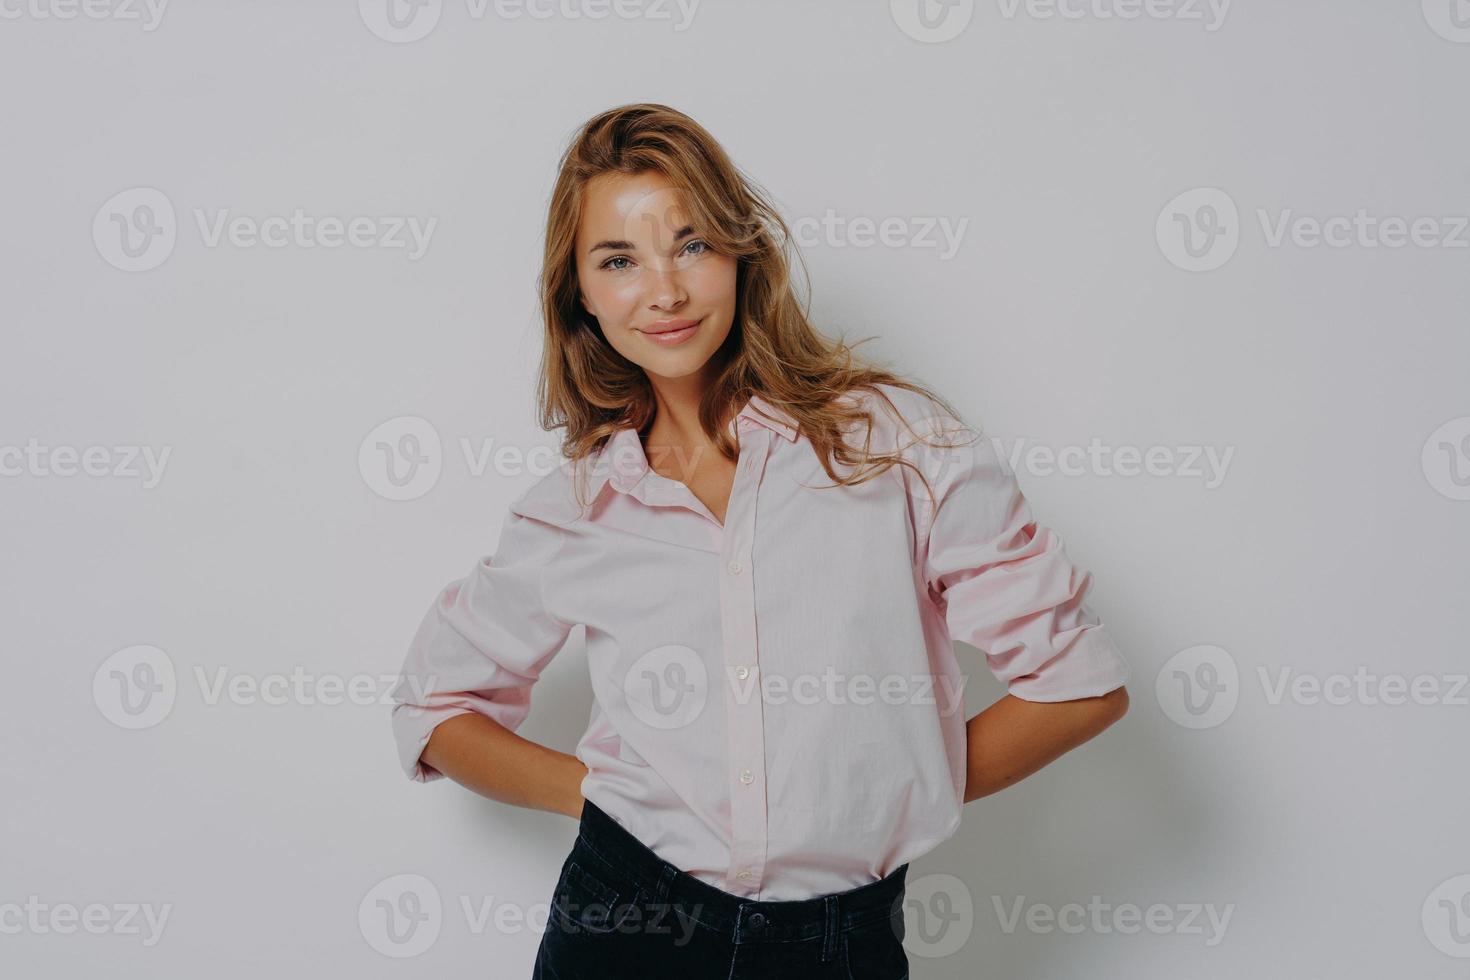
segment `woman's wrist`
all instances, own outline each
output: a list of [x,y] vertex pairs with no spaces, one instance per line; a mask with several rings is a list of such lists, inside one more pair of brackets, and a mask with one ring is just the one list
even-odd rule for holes
[[574,755],[569,755],[567,790],[560,812],[574,820],[580,820],[585,800],[581,788],[582,783],[586,776],[590,773],[590,769]]

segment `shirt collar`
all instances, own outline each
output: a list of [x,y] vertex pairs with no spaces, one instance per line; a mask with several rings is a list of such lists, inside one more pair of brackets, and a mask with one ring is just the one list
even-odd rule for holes
[[[609,437],[602,448],[577,461],[563,460],[560,466],[572,482],[586,488],[585,501],[595,501],[605,484],[613,483],[616,489],[651,504],[670,503],[677,489],[667,479],[646,480],[651,472],[636,429],[624,426]],[[575,500],[563,492],[567,485],[543,480],[535,483],[510,506],[514,512],[557,525],[564,525],[585,515],[587,505],[578,506]],[[731,423],[731,435],[735,434],[742,420],[747,424],[763,426],[793,443],[798,438],[798,423],[789,415],[758,396],[752,396]]]
[[[591,490],[588,499],[595,499],[605,483],[611,483],[619,492],[639,494],[644,478],[651,472],[637,429],[627,426],[616,431],[592,460]],[[765,427],[791,442],[798,440],[799,424],[792,416],[757,395],[752,395],[730,424],[732,436],[743,419]]]
[[752,395],[745,406],[737,416],[737,423],[739,418],[748,418],[775,431],[791,442],[796,442],[799,426],[797,421],[784,411],[772,405],[758,395]]

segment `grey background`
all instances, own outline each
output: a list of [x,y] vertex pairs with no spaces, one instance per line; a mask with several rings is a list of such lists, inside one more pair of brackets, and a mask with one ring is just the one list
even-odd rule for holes
[[[1470,53],[1446,3],[1235,3],[1219,23],[1176,16],[1066,18],[979,2],[963,32],[940,44],[909,35],[887,3],[703,2],[692,17],[510,18],[447,1],[427,36],[406,43],[373,33],[374,1],[170,4],[149,30],[146,9],[29,3],[0,20],[3,134],[0,447],[170,447],[161,481],[24,466],[0,478],[0,691],[0,969],[11,976],[528,976],[539,925],[477,928],[460,905],[518,908],[540,920],[576,824],[401,776],[383,704],[210,702],[196,670],[214,678],[391,676],[435,590],[491,550],[504,509],[536,476],[509,464],[474,474],[459,441],[528,450],[554,444],[533,422],[532,380],[540,340],[534,286],[555,159],[580,121],[612,105],[650,99],[683,108],[707,126],[789,217],[968,221],[959,250],[821,240],[805,248],[817,325],[936,387],[1008,445],[1198,447],[1234,452],[1217,486],[1197,474],[1019,473],[1034,509],[1096,577],[1095,603],[1134,667],[1132,712],[1117,727],[1016,787],[968,805],[960,833],[910,868],[910,888],[959,887],[973,910],[957,952],[911,956],[915,977],[1463,977],[1470,950],[1464,690],[1426,705],[1272,699],[1259,674],[1431,677],[1447,695],[1468,668],[1464,636],[1470,428],[1467,232],[1458,246],[1272,245],[1259,216],[1442,218],[1442,235],[1470,211],[1470,138],[1463,123]],[[315,217],[436,220],[428,248],[209,246],[194,217],[290,215],[296,207]],[[996,909],[1076,903],[1231,909],[1222,941],[1188,929],[1004,929]],[[1210,272],[1181,269],[1154,231],[1173,198],[1195,188],[1218,188],[1238,208],[1233,255]],[[442,439],[441,476],[413,500],[389,500],[358,449],[375,427],[405,415],[426,419]],[[422,874],[444,902],[437,940],[410,959],[382,954],[358,915],[386,880]],[[117,650],[155,646],[176,668],[172,710],[146,728],[121,728],[92,684]],[[156,188],[175,208],[176,242],[155,268],[125,272],[107,255],[113,198],[137,188]],[[571,751],[592,707],[577,635],[543,677],[523,735]],[[145,904],[172,909],[152,946],[113,913],[101,935],[16,924],[31,895],[48,907]],[[1181,722],[1177,665],[1215,646],[1237,670],[1230,713],[1201,728]],[[975,650],[962,647],[971,715],[1001,693]]]

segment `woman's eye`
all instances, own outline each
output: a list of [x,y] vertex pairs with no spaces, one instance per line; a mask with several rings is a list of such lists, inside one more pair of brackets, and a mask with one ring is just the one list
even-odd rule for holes
[[[623,271],[629,266],[625,265],[615,265],[615,263],[630,263],[631,261],[628,256],[617,255],[609,258],[600,264],[600,268],[615,271]],[[710,246],[704,240],[695,240],[688,243],[683,250],[687,252],[697,246],[699,251],[691,253],[697,255],[710,251]]]

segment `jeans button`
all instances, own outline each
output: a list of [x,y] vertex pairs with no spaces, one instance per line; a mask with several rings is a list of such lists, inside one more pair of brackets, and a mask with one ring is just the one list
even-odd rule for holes
[[760,912],[754,912],[749,919],[749,925],[754,929],[760,930],[765,925],[766,917]]

